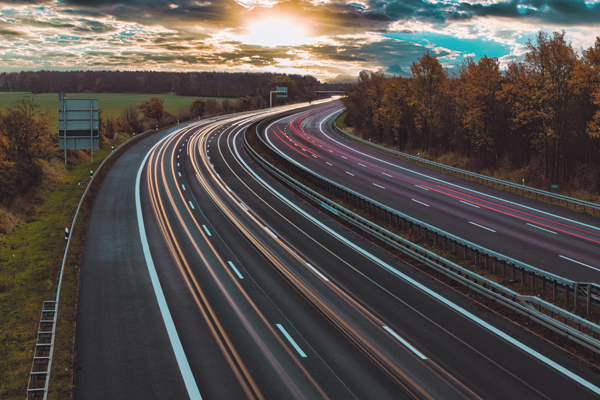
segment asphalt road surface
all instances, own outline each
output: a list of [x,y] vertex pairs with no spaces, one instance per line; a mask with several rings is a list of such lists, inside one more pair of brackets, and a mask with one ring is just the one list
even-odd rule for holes
[[438,398],[595,398],[600,392],[597,375],[583,363],[570,358],[561,350],[483,308],[352,233],[294,195],[257,168],[243,150],[242,135],[255,117],[248,114],[198,123],[153,136],[132,147],[114,164],[100,189],[89,220],[82,264],[77,339],[75,395],[76,399],[197,399],[267,398],[272,399],[358,398],[363,399]]

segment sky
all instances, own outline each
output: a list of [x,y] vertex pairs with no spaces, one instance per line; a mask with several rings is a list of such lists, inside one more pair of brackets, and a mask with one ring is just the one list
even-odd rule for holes
[[277,72],[315,76],[320,80],[333,82],[354,79],[361,70],[384,71],[388,74],[410,74],[410,64],[427,51],[434,55],[448,68],[454,68],[467,57],[498,57],[503,68],[511,61],[524,55],[527,42],[541,30],[549,32],[563,30],[578,52],[593,45],[600,32],[600,0],[487,0],[481,1],[429,0],[166,0],[62,0],[56,1],[34,0],[0,0],[0,72],[31,70],[91,70],[222,71]]

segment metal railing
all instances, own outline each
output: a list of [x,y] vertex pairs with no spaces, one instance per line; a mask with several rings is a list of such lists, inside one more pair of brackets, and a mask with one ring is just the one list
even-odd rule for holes
[[339,128],[335,122],[335,117],[332,123],[333,129],[342,136],[365,146],[376,149],[384,153],[422,166],[452,174],[481,183],[486,183],[492,186],[507,189],[512,192],[525,194],[537,200],[550,200],[561,205],[572,206],[577,210],[580,209],[585,212],[590,210],[593,215],[600,215],[600,204],[593,203],[547,191],[511,182],[498,179],[464,170],[428,160],[387,148],[387,147],[372,143],[363,139],[350,134]]
[[133,141],[140,140],[155,131],[151,129],[134,136],[111,152],[102,162],[97,168],[80,199],[71,224],[64,253],[56,283],[54,289],[53,299],[44,302],[39,325],[37,338],[27,391],[27,399],[46,399],[48,394],[49,380],[53,354],[61,284],[65,267],[68,261],[68,254],[80,209],[92,184],[105,164],[115,154],[126,145],[130,145]]
[[[356,227],[442,274],[488,298],[492,299],[502,305],[595,352],[600,351],[600,342],[595,338],[600,332],[600,326],[577,315],[579,303],[583,301],[587,306],[587,316],[593,303],[600,300],[600,286],[590,283],[579,283],[551,274],[552,280],[544,274],[539,277],[533,272],[529,273],[532,287],[538,284],[544,298],[544,289],[551,288],[554,300],[560,281],[565,297],[565,304],[569,306],[569,293],[573,290],[574,312],[570,312],[536,296],[524,296],[502,285],[484,277],[412,242],[353,212],[313,190],[271,165],[255,151],[244,136],[244,146],[252,158],[262,167],[278,179],[324,208]],[[412,222],[415,226],[418,221],[388,209],[369,199],[290,162],[271,149],[257,133],[257,138],[261,147],[276,159],[319,187],[363,209],[369,209],[391,225],[393,215],[398,228],[400,219],[404,228],[407,222]],[[454,245],[462,245],[466,256],[467,242],[452,235],[443,237],[445,250],[447,239]],[[504,260],[501,266],[504,274],[505,268],[511,267],[513,275],[516,265],[507,265],[506,260],[513,260],[498,254]],[[442,231],[436,230],[433,239],[436,243]],[[523,284],[525,278],[524,269],[522,265],[520,271]],[[423,224],[425,236],[427,239],[427,228]],[[484,266],[488,267],[488,259],[486,255]],[[478,251],[474,253],[476,263]],[[262,123],[256,127],[259,132]],[[492,267],[495,273],[496,262]],[[569,322],[578,328],[569,326]]]

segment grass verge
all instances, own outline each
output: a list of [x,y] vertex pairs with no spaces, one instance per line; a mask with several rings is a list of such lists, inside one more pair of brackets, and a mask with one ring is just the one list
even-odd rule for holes
[[[43,301],[52,298],[65,247],[64,228],[70,226],[77,206],[85,189],[76,183],[89,181],[90,163],[84,162],[72,168],[57,184],[55,189],[48,194],[44,202],[36,207],[27,223],[17,227],[7,236],[0,250],[0,399],[21,399],[25,396]],[[73,342],[75,331],[79,266],[85,235],[85,227],[94,196],[104,175],[117,158],[115,154],[101,171],[88,192],[73,232],[68,262],[65,267],[59,305],[49,398],[58,399],[68,399],[72,397],[73,367]],[[111,150],[96,150],[94,154],[94,170],[110,154]],[[118,150],[120,154],[133,144],[132,140]],[[130,138],[126,137],[115,143],[115,148]]]

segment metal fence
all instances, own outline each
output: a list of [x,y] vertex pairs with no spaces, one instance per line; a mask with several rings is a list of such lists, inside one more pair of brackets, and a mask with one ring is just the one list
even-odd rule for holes
[[[387,224],[405,228],[409,225],[418,227],[427,240],[431,235],[436,247],[442,241],[444,250],[449,245],[461,247],[465,257],[468,251],[473,255],[476,264],[483,255],[484,267],[494,270],[501,267],[503,276],[510,271],[514,281],[514,273],[520,274],[521,284],[529,283],[532,288],[539,288],[542,298],[535,296],[525,296],[440,256],[397,235],[381,226],[364,218],[311,189],[276,168],[266,161],[252,148],[244,136],[244,147],[255,161],[278,179],[332,213],[405,254],[478,293],[506,307],[595,352],[600,351],[600,342],[595,338],[600,332],[600,326],[585,319],[578,315],[580,302],[586,305],[586,315],[590,315],[592,303],[600,300],[600,287],[596,284],[575,282],[523,264],[432,227],[378,203],[289,161],[270,148],[257,133],[260,145],[272,156],[308,181],[351,204],[378,217]],[[573,304],[574,312],[563,309],[550,302],[543,300],[545,290],[551,290],[554,303],[558,290],[564,294],[566,308]],[[569,300],[571,292],[574,300]],[[256,130],[260,130],[261,123]]]
[[97,168],[86,188],[79,202],[72,221],[61,265],[54,289],[53,299],[48,301],[44,301],[39,325],[37,338],[27,391],[27,399],[46,399],[48,394],[49,380],[53,354],[57,320],[60,291],[64,270],[68,260],[68,254],[75,227],[80,209],[92,184],[105,164],[126,145],[130,145],[135,141],[140,140],[155,130],[148,130],[131,138],[109,154]]
[[357,137],[346,132],[338,127],[334,118],[332,123],[333,129],[342,136],[365,146],[370,147],[388,155],[432,169],[456,175],[457,176],[493,186],[531,197],[540,200],[551,201],[568,207],[572,207],[577,210],[588,211],[593,215],[600,215],[600,204],[593,203],[547,191],[494,178],[431,161],[394,150],[388,148]]

